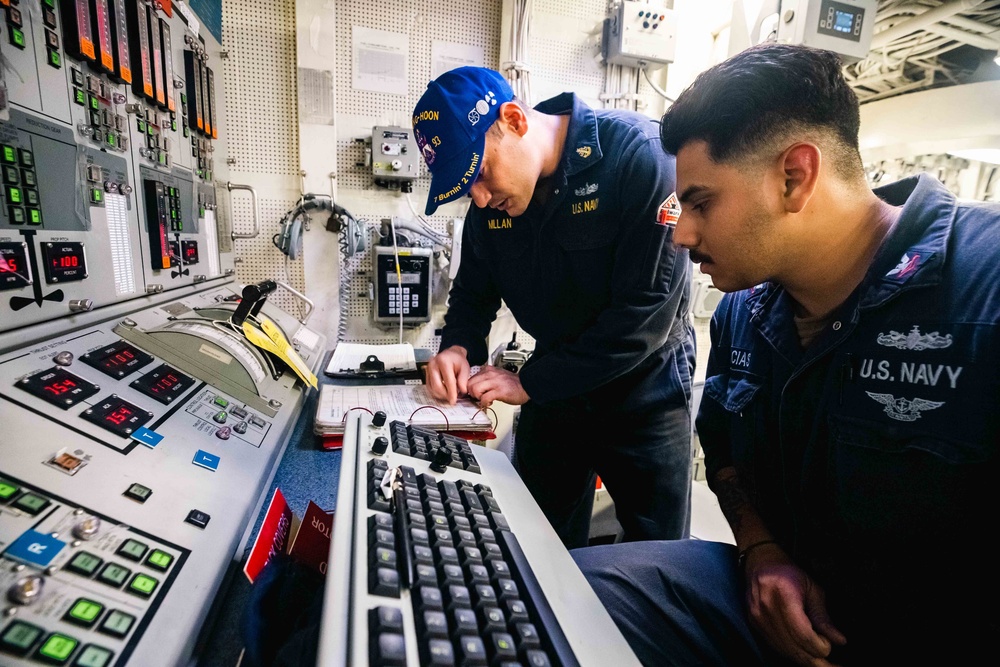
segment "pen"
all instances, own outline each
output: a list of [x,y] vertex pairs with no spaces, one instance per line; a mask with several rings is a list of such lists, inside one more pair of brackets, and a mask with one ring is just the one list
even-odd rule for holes
[[400,564],[401,575],[403,586],[410,589],[415,578],[412,549],[408,526],[409,522],[406,511],[406,500],[402,482],[402,469],[396,468],[392,484],[395,519],[394,523],[397,531],[397,540],[399,544],[401,553]]

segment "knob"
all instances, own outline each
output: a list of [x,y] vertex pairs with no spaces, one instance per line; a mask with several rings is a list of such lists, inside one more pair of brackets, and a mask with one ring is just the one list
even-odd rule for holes
[[381,436],[376,438],[372,446],[372,452],[377,455],[381,455],[385,453],[387,449],[388,445],[388,440],[385,436]]
[[40,576],[36,574],[29,574],[19,579],[8,589],[7,594],[8,599],[12,602],[23,605],[28,605],[36,601],[40,596],[44,587],[44,579]]
[[372,425],[376,427],[380,427],[384,425],[386,421],[387,417],[386,413],[383,411],[376,411],[373,416],[372,421]]
[[130,195],[133,191],[133,187],[128,184],[124,184],[120,186],[121,193],[125,195]]
[[62,351],[55,355],[53,359],[54,363],[59,366],[67,366],[71,365],[74,359],[74,355],[68,351]]
[[401,170],[402,166],[402,161],[397,159],[391,162],[391,166],[394,171],[398,171]]
[[93,307],[93,303],[92,299],[74,299],[69,301],[68,305],[70,312],[89,312]]
[[94,516],[87,516],[73,526],[72,532],[75,537],[82,540],[88,540],[98,533],[101,525],[100,519]]
[[453,460],[449,449],[443,446],[440,446],[435,453],[433,461],[430,466],[430,469],[439,473],[443,473]]

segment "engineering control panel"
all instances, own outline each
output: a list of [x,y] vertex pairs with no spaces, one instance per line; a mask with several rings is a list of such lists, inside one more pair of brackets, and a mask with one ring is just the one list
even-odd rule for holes
[[157,0],[13,0],[0,2],[7,28],[0,40],[5,65],[0,73],[0,332],[200,283],[225,280],[234,274],[233,232],[220,200],[227,186],[224,95],[215,81],[222,47],[183,4]]
[[[242,542],[303,404],[306,387],[292,371],[236,333],[230,322],[242,292],[230,284],[180,296],[158,295],[142,307],[0,353],[0,630],[0,665],[177,665],[189,659],[229,565],[242,554]],[[315,370],[325,352],[325,339],[291,316],[265,302],[254,319],[274,323],[297,349],[304,363]]]

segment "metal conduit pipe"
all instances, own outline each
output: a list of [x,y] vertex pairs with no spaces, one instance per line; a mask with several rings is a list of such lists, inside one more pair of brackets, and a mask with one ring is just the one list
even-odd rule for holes
[[881,49],[898,39],[924,29],[944,19],[982,4],[984,0],[952,0],[937,7],[922,13],[914,17],[875,34],[872,39],[871,50]]

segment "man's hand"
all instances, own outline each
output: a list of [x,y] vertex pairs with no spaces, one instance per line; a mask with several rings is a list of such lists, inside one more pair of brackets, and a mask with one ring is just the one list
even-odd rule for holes
[[771,646],[800,665],[811,667],[833,667],[827,659],[834,644],[843,645],[847,640],[831,621],[826,610],[824,591],[776,545],[767,545],[754,550],[749,556],[746,564],[747,600],[751,625],[763,636]]
[[500,401],[512,405],[521,405],[528,401],[529,397],[523,389],[518,375],[494,366],[483,366],[479,372],[468,381],[468,394],[477,401],[483,409],[487,408],[495,401]]
[[467,359],[467,350],[460,346],[455,345],[441,351],[430,360],[425,369],[425,378],[431,395],[438,400],[447,400],[452,406],[456,403],[458,396],[468,393],[468,386],[470,371],[470,365]]

